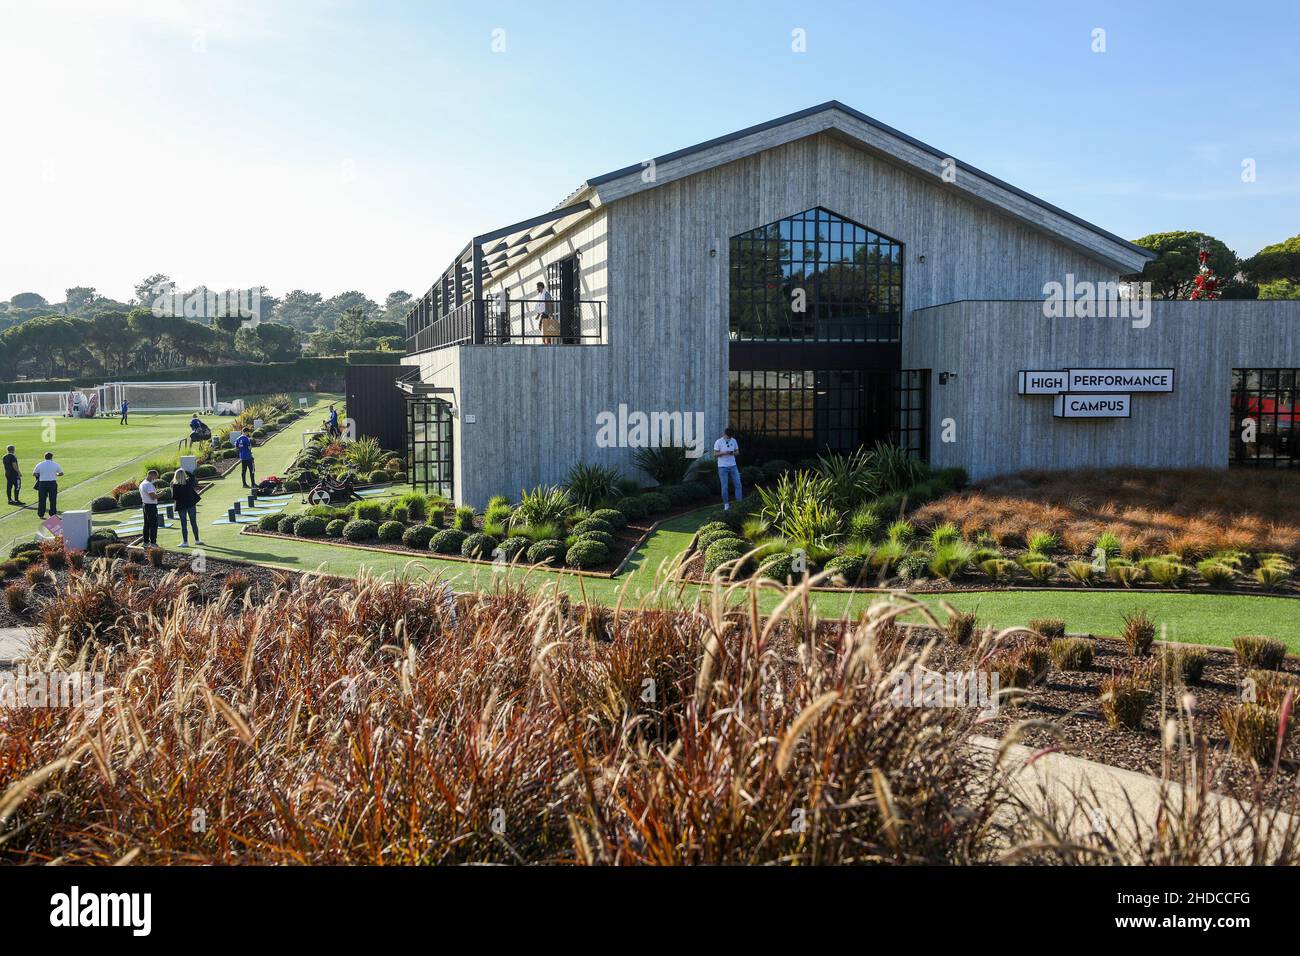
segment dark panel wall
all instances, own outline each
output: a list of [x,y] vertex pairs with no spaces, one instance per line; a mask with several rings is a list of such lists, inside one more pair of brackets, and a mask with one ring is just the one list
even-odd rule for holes
[[346,370],[346,415],[355,422],[357,436],[371,436],[377,439],[384,448],[404,452],[406,445],[406,416],[405,395],[395,386],[396,378],[409,370],[399,365],[347,365]]

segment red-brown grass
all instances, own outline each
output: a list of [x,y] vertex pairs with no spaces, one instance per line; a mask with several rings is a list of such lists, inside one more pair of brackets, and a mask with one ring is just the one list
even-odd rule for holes
[[1172,470],[1112,469],[1076,472],[1027,472],[988,481],[921,507],[914,516],[918,524],[931,527],[951,520],[969,536],[986,531],[1002,545],[1024,546],[1026,535],[1037,530],[1055,531],[1070,554],[1088,554],[1103,531],[1110,531],[1119,537],[1126,552],[1147,554],[1173,552],[1190,561],[1215,551],[1234,550],[1300,553],[1300,475],[1270,470]]

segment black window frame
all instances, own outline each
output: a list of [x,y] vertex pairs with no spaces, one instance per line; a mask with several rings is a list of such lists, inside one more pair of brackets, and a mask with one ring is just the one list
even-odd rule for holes
[[[897,342],[901,340],[905,244],[822,206],[817,206],[731,237],[729,241],[729,334],[732,341],[837,342]],[[803,290],[803,312],[795,308],[795,292]]]
[[[1300,468],[1300,368],[1233,368],[1230,404],[1230,463],[1234,466]],[[1255,442],[1249,444],[1242,440],[1247,418],[1255,421]]]

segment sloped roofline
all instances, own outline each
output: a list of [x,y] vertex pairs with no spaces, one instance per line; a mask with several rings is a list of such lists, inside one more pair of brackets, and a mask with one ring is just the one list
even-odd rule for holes
[[[913,148],[941,160],[952,159],[963,173],[972,174],[990,184],[1121,247],[1126,251],[1148,260],[1156,257],[1154,253],[1017,187],[985,172],[836,100],[821,104],[656,157],[652,161],[658,167],[761,133],[824,113],[840,112]],[[640,176],[647,164],[637,163],[588,179],[585,184],[599,192],[599,187],[633,175]],[[738,158],[734,154],[718,158],[717,166]]]

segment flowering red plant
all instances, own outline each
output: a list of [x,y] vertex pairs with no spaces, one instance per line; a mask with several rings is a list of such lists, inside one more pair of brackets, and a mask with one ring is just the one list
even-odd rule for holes
[[1218,288],[1219,281],[1212,269],[1208,264],[1208,251],[1202,250],[1198,254],[1199,271],[1194,281],[1194,287],[1189,298],[1193,300],[1203,299],[1210,300],[1218,299],[1220,295]]

